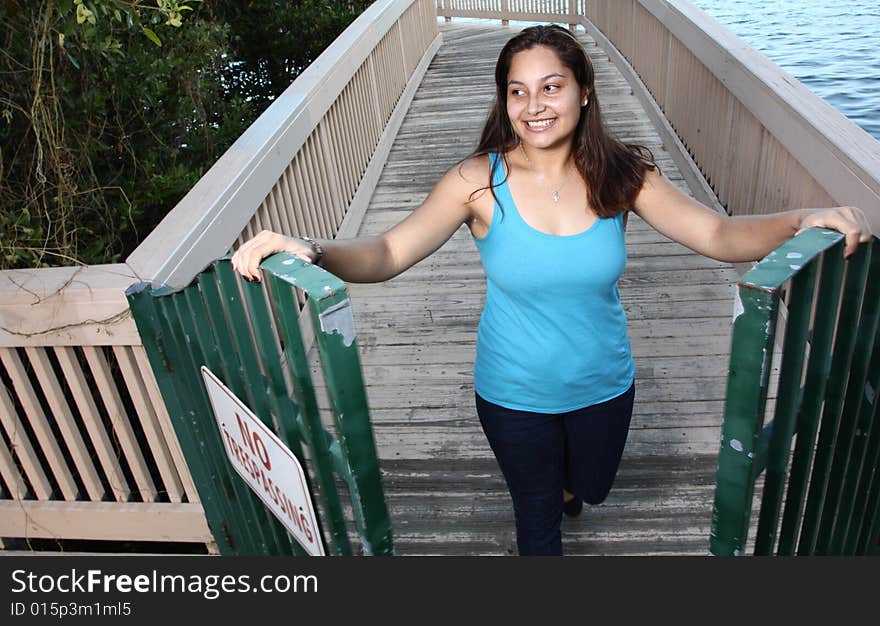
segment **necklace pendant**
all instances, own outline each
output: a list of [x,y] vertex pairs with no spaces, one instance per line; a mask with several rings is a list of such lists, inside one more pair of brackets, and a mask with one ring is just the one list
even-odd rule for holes
[[559,202],[559,195],[558,191],[554,191],[552,194],[552,198],[555,204]]

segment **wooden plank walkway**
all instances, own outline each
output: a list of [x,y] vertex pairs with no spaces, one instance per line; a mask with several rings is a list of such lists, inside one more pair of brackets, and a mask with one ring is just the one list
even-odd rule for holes
[[[500,472],[483,434],[474,408],[472,374],[477,327],[484,300],[485,280],[477,251],[465,226],[442,249],[404,274],[383,284],[351,286],[363,365],[397,549],[400,555],[503,555],[516,553],[512,507]],[[737,275],[732,266],[702,257],[660,235],[633,214],[627,232],[628,265],[619,285],[637,365],[634,417],[618,478],[605,504],[585,508],[580,518],[563,520],[563,538],[565,554],[706,554],[730,340],[733,296]],[[494,22],[442,24],[444,42],[419,89],[397,137],[359,234],[381,234],[418,205],[443,173],[474,147],[494,93],[492,75],[498,52],[515,31]],[[579,33],[596,68],[597,88],[608,126],[624,140],[650,146],[663,172],[676,184],[690,193],[628,84],[591,39]]]

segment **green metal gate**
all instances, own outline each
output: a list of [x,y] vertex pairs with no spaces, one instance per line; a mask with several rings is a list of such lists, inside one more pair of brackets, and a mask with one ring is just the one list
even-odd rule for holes
[[[735,313],[723,428],[709,551],[715,555],[745,554],[750,527],[757,516],[754,555],[877,555],[880,532],[880,419],[876,397],[880,381],[880,241],[875,237],[844,264],[842,234],[814,227],[778,248],[743,277],[738,287],[741,308]],[[764,424],[780,297],[788,290],[788,306],[774,416]],[[753,516],[753,502],[763,472],[763,494]]]
[[[228,258],[216,261],[183,290],[153,289],[145,282],[130,287],[126,296],[219,549],[223,555],[277,555],[306,554],[229,464],[200,369],[204,364],[274,432],[305,468],[308,492],[319,495],[318,534],[326,538],[326,553],[349,556],[353,551],[337,477],[349,492],[354,529],[362,542],[357,553],[383,555],[393,554],[391,531],[359,359],[350,302],[344,283],[330,273],[287,254],[278,254],[263,261],[263,283],[247,282],[235,273]],[[335,437],[322,425],[299,320],[298,290],[307,299],[332,409]]]

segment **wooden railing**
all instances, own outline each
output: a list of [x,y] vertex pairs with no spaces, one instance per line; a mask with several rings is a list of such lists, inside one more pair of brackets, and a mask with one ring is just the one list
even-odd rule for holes
[[181,288],[211,262],[225,253],[233,242],[248,239],[264,228],[290,234],[307,234],[332,239],[348,221],[358,221],[366,207],[406,105],[392,124],[391,116],[402,96],[409,100],[440,42],[433,5],[429,0],[383,0],[373,5],[346,30],[249,128],[127,259],[128,265],[150,282]]
[[409,103],[440,42],[433,0],[380,0],[369,8],[258,118],[123,264],[0,272],[0,538],[81,539],[201,542],[213,547],[213,539],[125,299],[124,289],[139,281],[184,287],[208,264],[263,228],[328,238],[354,235]]
[[212,542],[195,489],[125,301],[124,289],[137,279],[126,264],[88,267],[3,272],[0,276],[0,375],[0,420],[4,437],[0,441],[0,476],[4,485],[0,507],[0,538],[145,540]]
[[[688,177],[687,168],[698,168],[702,181],[692,174],[688,179],[699,198],[733,215],[764,214],[792,208],[855,205],[865,210],[874,233],[880,233],[880,143],[758,52],[689,3],[679,0],[593,0],[587,4],[587,19],[580,22],[621,69],[662,134],[667,127],[671,145],[679,149],[678,165]],[[772,321],[779,327],[777,355],[783,366],[778,389],[768,389],[767,380],[747,382],[748,393],[760,395],[760,409],[768,393],[776,395],[774,427],[761,426],[764,416],[759,409],[750,415],[754,438],[729,434],[726,416],[721,466],[731,454],[741,454],[735,442],[743,442],[742,458],[754,451],[755,461],[741,491],[750,493],[763,463],[768,469],[755,552],[792,554],[798,536],[806,495],[788,493],[780,545],[774,549],[785,472],[795,421],[801,378],[793,363],[820,350],[817,336],[788,341],[790,334],[805,330],[803,303],[791,303],[796,284],[773,293],[780,315]],[[876,539],[877,525],[846,535],[853,508],[841,513],[837,498],[859,485],[861,495],[868,494],[858,471],[848,464],[854,440],[838,442],[836,455],[829,435],[840,424],[848,424],[850,437],[864,384],[864,371],[847,382],[849,362],[840,361],[828,396],[847,392],[847,405],[825,410],[819,444],[825,457],[809,468],[816,431],[799,431],[795,466],[788,489],[802,489],[809,471],[815,476],[830,470],[829,457],[834,454],[831,483],[812,480],[811,485],[822,484],[818,493],[811,487],[798,554],[870,552],[863,540],[869,536]],[[745,498],[738,502],[742,515],[732,522],[736,529],[722,540],[744,551],[752,500]],[[838,340],[852,330],[843,316],[827,322]],[[728,385],[727,404],[742,402],[745,390]],[[713,523],[713,552],[720,553],[722,528]],[[728,470],[720,471],[717,498],[727,498],[721,487]],[[773,333],[767,335],[765,361],[773,351]],[[822,376],[818,355],[814,361],[813,381]],[[809,527],[821,517],[820,544],[814,542],[819,529]],[[819,406],[814,397],[802,410],[806,412]],[[845,360],[846,349],[835,347],[835,356]],[[749,348],[734,341],[733,354]],[[772,462],[758,453],[763,451],[769,445]],[[787,363],[788,367],[788,388],[782,383]],[[807,388],[808,396],[816,391],[814,383]],[[863,245],[859,255],[871,254]],[[850,266],[848,277],[859,273]]]
[[580,16],[585,15],[585,5],[588,0],[436,0],[437,15],[447,18],[458,17],[491,19],[532,21],[539,22],[563,22],[573,26],[579,23]]
[[656,104],[702,172],[721,204],[733,215],[762,214],[791,208],[851,205],[864,209],[875,233],[880,233],[880,143],[764,56],[691,4],[681,0],[590,0],[583,25],[611,55],[618,54],[618,64],[630,67],[639,77],[628,76],[638,91],[646,87]]

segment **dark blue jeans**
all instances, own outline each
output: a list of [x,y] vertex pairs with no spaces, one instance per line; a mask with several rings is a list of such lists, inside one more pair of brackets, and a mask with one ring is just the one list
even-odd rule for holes
[[635,381],[629,390],[611,400],[562,414],[546,414],[508,409],[487,401],[476,394],[476,408],[484,431],[506,481],[512,498],[516,524],[519,555],[562,555],[561,524],[563,512],[563,488],[590,504],[598,504],[605,500],[615,478],[625,444],[631,418],[635,393]]

